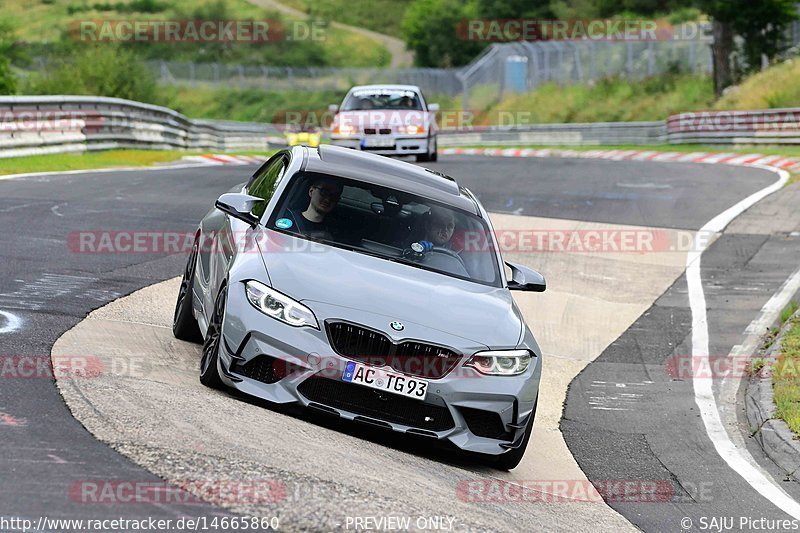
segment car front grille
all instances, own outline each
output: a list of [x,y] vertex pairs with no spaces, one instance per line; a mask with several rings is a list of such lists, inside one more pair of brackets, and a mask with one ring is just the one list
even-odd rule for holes
[[312,376],[301,383],[297,389],[307,399],[335,409],[340,409],[379,420],[431,431],[443,431],[453,428],[455,424],[448,408],[439,406],[354,384],[322,377]]
[[287,375],[285,363],[267,355],[259,355],[243,365],[237,361],[231,366],[231,372],[267,384],[272,384],[277,382],[282,379]]
[[433,379],[441,378],[451,371],[461,359],[460,355],[447,348],[417,341],[408,341],[398,344],[393,343],[385,334],[347,322],[332,321],[326,323],[327,332],[333,349],[342,356],[375,366],[388,366],[397,371],[409,375]]
[[494,439],[505,440],[511,440],[514,435],[507,431],[499,414],[495,412],[477,409],[462,407],[458,408],[464,418],[470,431],[477,436]]

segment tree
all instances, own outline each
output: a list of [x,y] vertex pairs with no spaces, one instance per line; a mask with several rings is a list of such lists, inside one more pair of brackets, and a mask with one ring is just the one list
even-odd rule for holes
[[46,72],[32,76],[25,90],[31,94],[62,94],[103,96],[123,98],[149,103],[160,103],[154,76],[131,50],[103,43],[95,45],[81,44],[75,45],[68,56],[61,58],[53,58]]
[[550,4],[550,0],[476,0],[476,9],[478,16],[487,18],[500,19],[533,18],[551,18],[554,16]]
[[743,44],[742,50],[745,61],[743,71],[751,71],[757,69],[761,64],[762,55],[771,60],[784,49],[786,27],[798,17],[794,0],[760,0],[756,2],[749,0],[696,0],[697,6],[712,18],[714,78],[715,93],[718,98],[725,89],[736,81],[737,73],[730,61],[735,48],[734,36],[741,37]]
[[17,86],[16,78],[11,68],[11,50],[13,43],[13,29],[10,24],[4,21],[0,21],[0,95],[8,95],[15,94]]
[[476,13],[471,6],[457,0],[414,0],[405,12],[401,28],[408,47],[415,52],[417,63],[422,66],[447,68],[465,64],[472,60],[488,43],[470,39],[460,30],[470,17],[474,17]]

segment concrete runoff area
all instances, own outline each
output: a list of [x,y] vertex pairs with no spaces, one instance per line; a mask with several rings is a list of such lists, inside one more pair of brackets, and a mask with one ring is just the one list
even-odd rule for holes
[[[174,339],[170,328],[179,279],[159,283],[100,308],[58,340],[51,353],[55,360],[85,353],[97,357],[103,371],[90,378],[69,374],[58,377],[57,385],[74,416],[98,438],[157,475],[176,484],[188,478],[236,479],[271,478],[286,483],[286,498],[278,502],[260,503],[235,502],[230,509],[255,516],[278,514],[287,530],[343,527],[348,515],[425,517],[445,514],[455,518],[456,527],[516,531],[532,523],[548,523],[548,529],[568,531],[591,524],[599,529],[632,530],[630,524],[601,501],[476,503],[458,499],[459,482],[490,479],[520,484],[531,481],[563,481],[590,486],[567,448],[558,426],[567,386],[580,370],[626,330],[683,272],[685,251],[654,252],[562,251],[508,252],[503,257],[538,269],[546,275],[549,289],[543,294],[514,293],[544,352],[542,384],[534,433],[522,464],[510,472],[495,471],[468,460],[452,462],[444,452],[429,452],[392,435],[343,425],[309,425],[304,419],[202,387],[197,379],[201,347]],[[497,232],[542,228],[557,232],[628,230],[661,232],[672,242],[678,242],[680,231],[498,214],[492,217]]]

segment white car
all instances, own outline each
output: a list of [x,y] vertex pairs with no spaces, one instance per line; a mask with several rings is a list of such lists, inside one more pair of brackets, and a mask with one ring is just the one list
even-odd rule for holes
[[370,85],[352,87],[340,106],[332,105],[329,109],[334,115],[331,127],[331,144],[386,155],[414,155],[418,161],[437,161],[437,133],[436,112],[440,109],[437,104],[428,104],[419,87],[410,85]]

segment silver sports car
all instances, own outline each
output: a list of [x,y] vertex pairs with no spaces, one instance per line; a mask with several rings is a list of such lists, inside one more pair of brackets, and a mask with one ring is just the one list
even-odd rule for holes
[[509,263],[508,279],[488,215],[473,194],[451,177],[404,162],[324,144],[316,149],[299,146],[276,153],[247,182],[220,196],[214,207],[201,221],[183,278],[175,310],[173,332],[178,339],[203,341],[200,382],[212,387],[228,387],[279,404],[293,403],[356,422],[453,444],[464,451],[482,453],[495,467],[513,469],[522,459],[534,423],[541,370],[541,352],[509,290],[545,291],[544,277],[529,268]]

